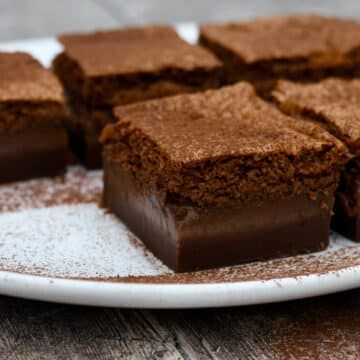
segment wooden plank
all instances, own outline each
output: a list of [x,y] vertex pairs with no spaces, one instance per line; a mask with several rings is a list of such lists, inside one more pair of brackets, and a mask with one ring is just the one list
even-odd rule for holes
[[284,303],[239,308],[184,311],[175,312],[172,319],[169,314],[157,313],[157,315],[165,318],[166,326],[170,328],[175,327],[176,332],[182,331],[190,347],[195,348],[199,346],[199,341],[211,354],[211,358],[228,359],[238,358],[245,359],[352,359],[358,358],[360,347],[360,289],[330,296]]
[[330,296],[284,303],[223,309],[183,310],[162,311],[106,309],[52,304],[0,297],[0,359],[110,359],[114,358],[139,359],[283,359],[315,358],[320,359],[357,359],[360,352],[360,289]]
[[140,311],[89,308],[42,303],[1,297],[0,304],[0,358],[32,359],[47,358],[69,359],[73,358],[110,359],[114,358],[143,359],[183,359],[168,331],[159,325],[153,327]]
[[[60,305],[0,297],[0,359],[123,359],[251,359],[304,359],[308,358],[327,359],[357,359],[360,352],[360,290],[348,292],[320,298],[277,304],[227,309],[152,311],[102,309]],[[304,1],[290,4],[288,0],[271,1],[267,0],[256,0],[247,2],[207,0],[193,2],[191,7],[177,0],[159,1],[136,0],[125,2],[110,0],[64,0],[60,1],[36,0],[1,0],[0,5],[0,40],[50,35],[59,32],[111,27],[121,24],[129,24],[155,22],[204,21],[224,20],[264,15],[278,12],[301,11],[319,11],[360,17],[360,3],[356,0],[324,2],[320,1]]]

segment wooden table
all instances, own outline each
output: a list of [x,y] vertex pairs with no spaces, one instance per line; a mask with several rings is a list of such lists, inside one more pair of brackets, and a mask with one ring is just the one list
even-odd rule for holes
[[334,295],[292,302],[257,306],[222,309],[182,310],[164,310],[160,311],[104,309],[52,304],[0,297],[0,359],[110,359],[114,358],[149,359],[360,359],[360,289]]
[[[0,297],[0,359],[80,359],[84,358],[105,359],[115,358],[194,359],[360,359],[360,289],[348,292],[312,299],[277,304],[225,309],[157,311],[102,309],[52,304]],[[52,0],[0,0],[0,41],[29,37],[48,36],[59,32],[111,27],[120,25],[150,22],[208,21],[264,15],[274,12],[305,11],[319,11],[344,15],[360,16],[360,4],[359,0],[305,1],[295,3],[287,0],[272,1],[268,0],[230,1],[207,0],[191,1],[191,8],[179,0],[137,0],[127,1],[105,0]]]

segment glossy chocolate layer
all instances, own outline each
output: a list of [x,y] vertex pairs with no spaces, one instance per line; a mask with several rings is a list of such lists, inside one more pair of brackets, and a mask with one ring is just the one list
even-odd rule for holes
[[354,240],[360,242],[360,122],[359,104],[360,100],[360,79],[344,80],[333,77],[320,82],[311,84],[301,84],[283,80],[279,81],[273,95],[279,106],[285,113],[295,116],[299,119],[317,123],[322,126],[345,144],[349,151],[348,161],[342,172],[340,183],[335,195],[336,200],[332,222],[333,229]]
[[53,127],[49,128],[31,129],[20,133],[14,134],[0,134],[0,181],[1,183],[28,179],[38,177],[57,175],[65,170],[67,155],[67,136],[63,128],[59,127]]
[[360,242],[360,158],[356,157],[349,162],[341,177],[340,185],[335,195],[334,215],[332,219],[332,228],[347,237],[357,242]]
[[76,129],[69,127],[67,127],[69,137],[70,147],[80,162],[84,164],[88,169],[97,169],[101,168],[102,164],[101,149],[101,145],[98,140],[99,134],[95,134],[91,133],[86,135],[81,129]]
[[179,272],[223,266],[245,262],[306,253],[323,249],[328,245],[330,213],[334,197],[329,196],[311,200],[306,196],[299,196],[295,198],[275,201],[258,201],[250,204],[225,208],[216,208],[202,209],[197,207],[176,205],[165,201],[164,197],[155,192],[145,193],[136,184],[133,177],[123,171],[115,163],[105,159],[104,170],[104,204],[119,217],[154,253],[158,257],[174,270]]

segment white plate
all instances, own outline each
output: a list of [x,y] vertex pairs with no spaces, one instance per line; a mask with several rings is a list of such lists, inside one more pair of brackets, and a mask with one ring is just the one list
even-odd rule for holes
[[[97,206],[102,188],[101,172],[87,172],[80,168],[71,168],[64,179],[45,179],[0,186],[0,293],[19,297],[84,305],[154,308],[185,308],[245,305],[296,299],[342,291],[360,286],[360,244],[353,243],[337,235],[331,235],[331,246],[324,252],[308,255],[187,274],[174,274],[148,251],[116,218]],[[13,51],[29,51],[47,67],[53,58],[62,48],[54,39],[35,39],[0,44],[0,50]],[[183,37],[192,42],[197,38],[197,28],[192,25],[182,25],[178,27]]]

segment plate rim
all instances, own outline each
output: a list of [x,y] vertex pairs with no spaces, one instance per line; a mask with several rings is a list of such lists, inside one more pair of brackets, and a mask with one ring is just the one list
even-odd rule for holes
[[124,308],[174,309],[222,307],[252,305],[285,301],[318,296],[352,289],[360,286],[360,266],[354,266],[327,273],[303,275],[296,277],[289,277],[276,279],[241,281],[213,283],[140,283],[104,280],[70,279],[19,273],[4,270],[0,271],[0,294],[36,300],[78,305]]
[[[295,277],[285,277],[266,280],[256,280],[234,281],[207,283],[167,283],[121,282],[121,278],[114,282],[109,279],[86,279],[64,278],[17,272],[9,270],[0,270],[0,294],[29,299],[80,305],[137,308],[165,309],[219,307],[262,304],[267,303],[298,299],[328,294],[360,287],[360,265],[318,274],[314,273]],[[22,39],[12,41],[0,42],[0,49],[9,48],[14,51],[21,51],[21,46],[25,46],[28,51],[35,48],[37,44],[57,45],[56,36]],[[193,31],[197,28],[197,24],[191,23],[174,24],[178,30],[187,28]],[[47,61],[48,56],[44,56],[43,63]]]

